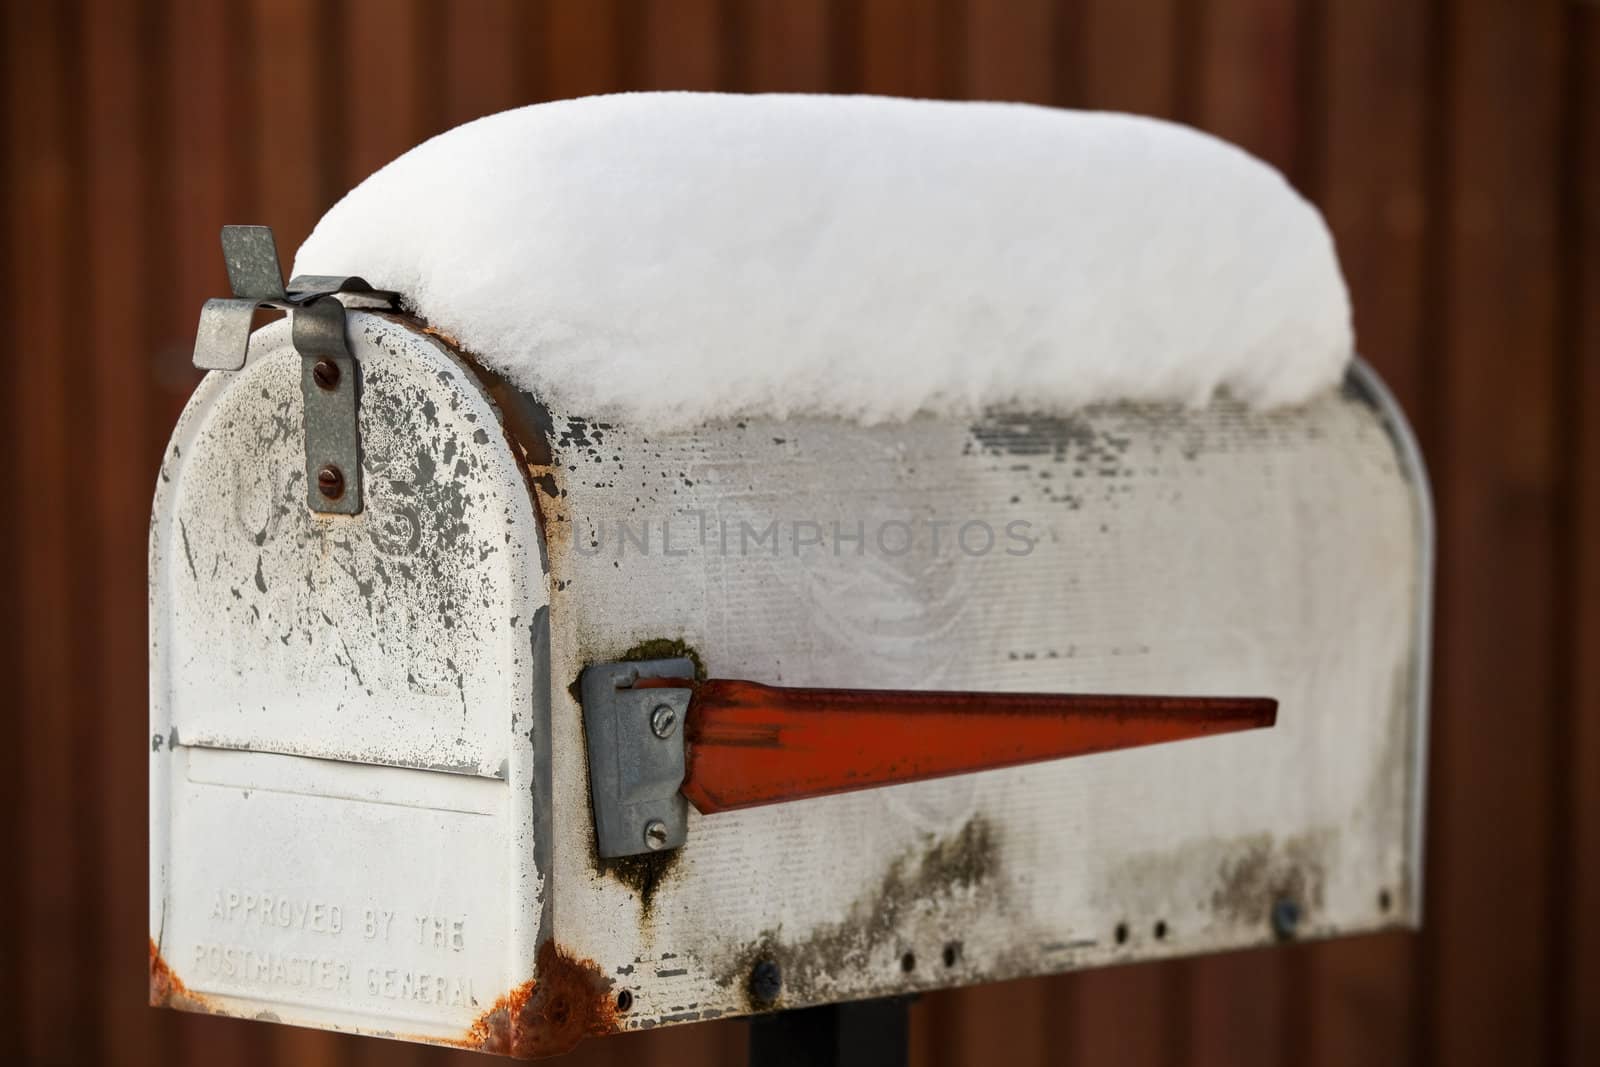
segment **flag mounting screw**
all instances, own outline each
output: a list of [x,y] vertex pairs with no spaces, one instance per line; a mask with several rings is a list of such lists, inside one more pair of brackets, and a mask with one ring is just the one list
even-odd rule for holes
[[677,712],[670,706],[662,703],[653,709],[651,717],[651,728],[656,737],[666,739],[672,735],[677,725]]

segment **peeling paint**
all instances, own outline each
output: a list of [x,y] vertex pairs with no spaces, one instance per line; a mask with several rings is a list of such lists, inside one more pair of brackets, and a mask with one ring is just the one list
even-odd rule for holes
[[[182,471],[187,492],[175,502],[174,526],[184,549],[179,564],[194,582],[176,636],[181,645],[214,649],[192,663],[213,669],[212,699],[184,712],[185,731],[204,744],[419,767],[458,766],[470,755],[479,774],[493,775],[505,752],[462,753],[457,741],[482,734],[493,712],[483,694],[494,684],[503,614],[475,609],[501,603],[540,539],[522,538],[508,550],[502,539],[508,494],[525,490],[521,466],[500,441],[491,441],[463,396],[473,395],[477,381],[464,364],[425,341],[431,360],[402,354],[386,320],[362,315],[357,346],[385,345],[386,357],[361,360],[362,459],[366,509],[359,517],[338,519],[312,513],[304,505],[297,354],[290,350],[253,361],[219,394],[205,420],[207,447],[192,451]],[[273,689],[328,692],[333,713],[250,717],[263,689],[235,684],[245,670],[275,677]]]
[[[912,910],[934,907],[944,898],[999,891],[993,880],[998,871],[999,844],[996,829],[984,816],[974,816],[952,835],[930,838],[923,847],[892,859],[875,891],[855,901],[838,923],[823,925],[795,941],[785,937],[781,927],[773,927],[734,954],[731,965],[719,970],[715,981],[725,988],[738,990],[746,1011],[755,1012],[783,1008],[789,999],[808,1004],[825,998],[824,987],[839,975],[859,972],[886,946],[897,955],[902,922]],[[760,960],[776,960],[782,972],[782,990],[773,1003],[756,1002],[747,986],[751,969]]]

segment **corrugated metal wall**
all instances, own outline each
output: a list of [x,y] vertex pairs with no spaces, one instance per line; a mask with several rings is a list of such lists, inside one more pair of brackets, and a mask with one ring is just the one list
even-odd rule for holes
[[[480,1063],[463,1055],[146,1009],[144,532],[159,450],[196,376],[187,363],[200,300],[226,291],[216,235],[221,222],[269,222],[290,250],[341,191],[408,146],[457,122],[527,101],[622,89],[826,90],[1026,100],[1172,116],[1217,132],[1275,163],[1328,214],[1353,292],[1360,343],[1411,413],[1434,471],[1442,529],[1426,932],[1022,982],[925,998],[914,1011],[918,1063],[1223,1064],[1550,1064],[1600,1061],[1600,427],[1600,318],[1600,6],[1556,0],[865,0],[610,0],[606,2],[216,0],[7,0],[3,25],[3,288],[7,502],[0,553],[8,631],[0,667],[14,695],[0,789],[0,846],[11,870],[0,883],[0,1053],[7,1062],[330,1065]],[[589,1043],[571,1063],[742,1063],[743,1028],[722,1023]]]

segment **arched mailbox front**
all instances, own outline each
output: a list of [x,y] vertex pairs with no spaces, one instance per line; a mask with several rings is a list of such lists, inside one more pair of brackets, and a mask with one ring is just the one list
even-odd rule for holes
[[[1431,525],[1424,474],[1402,418],[1367,367],[1302,407],[1264,415],[1223,399],[1205,408],[1111,404],[1066,417],[1019,413],[866,427],[827,419],[728,420],[663,435],[596,421],[509,388],[420,323],[355,297],[263,293],[239,294],[293,309],[205,379],[175,431],[161,470],[151,534],[151,998],[169,1006],[529,1055],[560,1051],[586,1035],[1418,922]],[[244,343],[222,308],[201,346]]]
[[248,365],[206,378],[179,424],[163,465],[152,531],[152,951],[162,958],[159,994],[209,1009],[436,1038],[460,1037],[494,999],[522,980],[547,926],[550,830],[546,602],[539,533],[525,469],[472,369],[440,343],[389,319],[360,314],[349,336],[359,366],[363,507],[356,515],[321,514],[308,508],[300,356],[284,322],[254,335]]

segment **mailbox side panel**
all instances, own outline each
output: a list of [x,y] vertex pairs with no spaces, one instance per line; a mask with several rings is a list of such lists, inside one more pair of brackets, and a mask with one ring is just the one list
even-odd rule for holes
[[[1419,917],[1420,806],[1431,552],[1426,480],[1397,413],[1359,369],[1349,386],[1295,410],[1262,414],[1222,399],[1205,410],[1115,405],[1064,418],[1001,414],[970,425],[935,418],[871,428],[820,420],[748,421],[650,437],[559,412],[552,418],[556,451],[541,488],[551,578],[556,889],[562,938],[633,994],[631,1025],[651,1025],[1414,924]],[[691,811],[687,845],[673,853],[608,864],[596,860],[582,764],[581,712],[565,686],[594,661],[692,653],[711,675],[801,686],[1276,696],[1281,705],[1275,729],[703,817]],[[748,977],[766,959],[784,976],[777,1002],[753,1001]]]
[[151,529],[150,936],[152,1002],[188,1009],[435,1042],[494,1046],[491,1018],[504,997],[528,982],[550,924],[547,602],[537,526],[525,465],[476,373],[435,339],[391,317],[353,312],[348,333],[359,370],[364,509],[355,516],[314,514],[305,505],[300,355],[292,348],[286,321],[256,332],[243,370],[207,376],[184,413],[162,464]]

